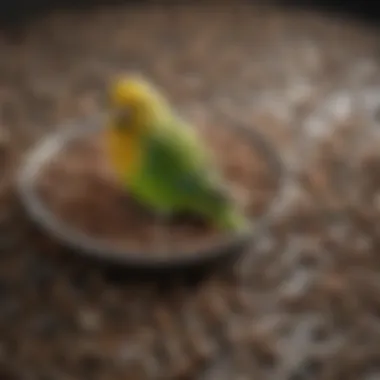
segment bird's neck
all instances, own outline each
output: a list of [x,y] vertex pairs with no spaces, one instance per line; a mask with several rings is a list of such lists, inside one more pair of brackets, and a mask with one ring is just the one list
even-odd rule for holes
[[155,107],[147,107],[135,113],[131,121],[131,126],[130,131],[137,136],[141,134],[145,134],[146,131],[150,129],[155,125],[159,125],[165,120],[169,118],[171,114],[171,111],[169,107],[160,104],[159,106]]

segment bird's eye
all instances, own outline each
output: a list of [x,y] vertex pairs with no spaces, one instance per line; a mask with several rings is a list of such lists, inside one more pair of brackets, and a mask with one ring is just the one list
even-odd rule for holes
[[129,120],[130,116],[130,112],[129,108],[123,108],[119,110],[119,119],[125,121]]

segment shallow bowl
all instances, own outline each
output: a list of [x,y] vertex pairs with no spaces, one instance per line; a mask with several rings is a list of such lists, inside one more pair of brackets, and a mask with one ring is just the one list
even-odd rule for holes
[[277,187],[265,212],[252,223],[246,230],[234,235],[224,237],[205,245],[198,249],[179,251],[160,256],[134,249],[119,249],[109,245],[71,227],[58,218],[44,203],[37,193],[35,183],[42,168],[72,140],[101,132],[103,125],[100,117],[79,125],[66,126],[47,136],[28,153],[18,175],[18,189],[22,203],[32,220],[36,223],[46,232],[64,245],[87,257],[100,259],[115,264],[137,269],[158,270],[171,270],[204,268],[210,265],[219,263],[227,259],[237,258],[240,254],[248,250],[257,235],[273,216],[276,204],[284,187],[285,173],[281,158],[266,138],[251,127],[234,122],[228,125],[253,145],[251,147],[264,156],[272,175],[277,179]]

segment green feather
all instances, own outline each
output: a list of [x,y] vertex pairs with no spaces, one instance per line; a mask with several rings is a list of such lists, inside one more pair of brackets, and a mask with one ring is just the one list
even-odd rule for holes
[[144,155],[140,171],[134,175],[129,184],[130,191],[139,199],[158,212],[168,214],[184,211],[199,214],[221,229],[234,230],[244,228],[247,224],[247,220],[237,209],[235,204],[229,195],[219,173],[211,163],[210,157],[194,130],[190,126],[183,124],[178,118],[170,120],[166,119],[167,123],[152,125],[147,134],[142,137],[142,142]]

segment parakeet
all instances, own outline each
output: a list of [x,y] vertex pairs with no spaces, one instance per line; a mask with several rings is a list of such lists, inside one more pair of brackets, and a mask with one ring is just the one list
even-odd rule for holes
[[132,197],[158,214],[166,216],[185,212],[198,215],[216,227],[225,231],[236,231],[247,227],[247,219],[231,197],[221,173],[212,161],[210,153],[194,128],[177,115],[163,95],[155,86],[138,76],[124,76],[111,84],[109,98],[110,111],[106,127],[108,152],[111,164],[121,184]]

